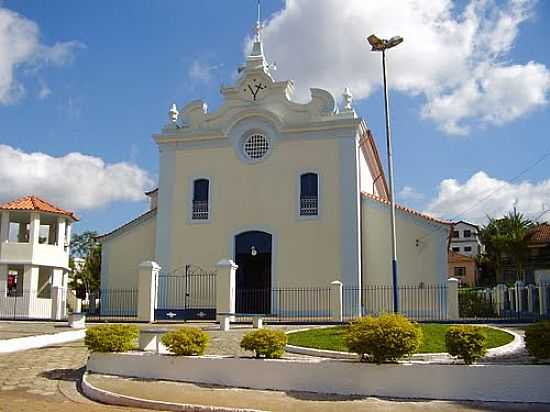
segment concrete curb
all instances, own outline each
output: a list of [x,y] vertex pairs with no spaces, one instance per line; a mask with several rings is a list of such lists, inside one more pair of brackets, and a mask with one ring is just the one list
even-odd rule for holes
[[[335,359],[358,359],[358,355],[354,353],[312,348],[290,345],[286,345],[285,350],[290,353],[316,357]],[[489,349],[485,358],[493,358],[512,354],[524,348],[524,342],[523,337],[513,330],[506,329],[493,326],[486,325],[484,326],[503,331],[513,335],[513,341],[505,345],[498,347]],[[411,356],[407,361],[434,362],[451,362],[456,359],[445,352],[440,353],[436,353],[416,354]],[[286,332],[288,334],[315,329],[316,328],[306,328],[308,329],[294,330]]]
[[98,388],[92,385],[87,379],[87,372],[82,375],[81,386],[82,391],[88,398],[102,403],[120,406],[134,407],[164,411],[189,412],[266,412],[260,410],[210,406],[204,405],[184,404],[150,400],[123,395]]
[[31,349],[33,349],[79,340],[83,339],[85,335],[85,329],[82,330],[70,331],[53,334],[39,335],[8,339],[6,340],[0,340],[0,353],[9,353]]

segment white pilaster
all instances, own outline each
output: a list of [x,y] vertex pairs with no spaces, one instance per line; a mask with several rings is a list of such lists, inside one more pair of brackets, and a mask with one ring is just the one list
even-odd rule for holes
[[72,224],[68,221],[67,220],[66,227],[66,237],[65,242],[68,246],[66,250],[67,253],[69,253],[70,249],[70,245],[72,229]]
[[523,303],[524,283],[521,281],[516,281],[515,284],[516,291],[515,292],[516,304],[517,312],[523,312],[525,309]]
[[[235,314],[236,279],[236,271],[238,267],[232,259],[222,259],[217,264],[216,289],[216,313]],[[217,320],[221,322],[228,315],[217,316]]]
[[154,322],[155,296],[158,274],[161,268],[155,261],[145,261],[139,265],[138,270],[138,320],[151,323]]
[[7,295],[7,281],[8,269],[8,265],[4,264],[0,264],[0,298]]
[[0,230],[0,243],[4,243],[8,241],[9,239],[9,219],[10,219],[8,211],[2,211],[1,215]]
[[39,243],[40,221],[40,214],[38,213],[31,213],[30,216],[30,224],[29,239],[29,243],[36,245]]
[[459,281],[455,278],[449,278],[447,282],[447,316],[449,320],[459,320],[459,310],[458,291],[458,287]]
[[57,246],[62,249],[64,249],[65,241],[65,231],[66,219],[63,217],[59,217],[57,221]]
[[343,322],[343,283],[339,281],[333,281],[330,285],[330,312],[331,320],[335,322]]
[[537,289],[535,285],[530,284],[526,287],[527,289],[527,310],[530,314],[535,312],[535,298],[537,291]]
[[51,320],[61,320],[65,318],[66,314],[66,306],[65,289],[61,287],[56,286],[52,286],[51,291],[51,300],[52,298],[51,307]]
[[39,267],[30,265],[24,265],[23,284],[22,282],[23,290],[22,288],[24,294],[32,293],[36,296],[38,286],[39,272]]

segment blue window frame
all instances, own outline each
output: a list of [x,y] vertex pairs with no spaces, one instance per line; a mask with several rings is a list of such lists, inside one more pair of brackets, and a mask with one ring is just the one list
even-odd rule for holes
[[301,174],[300,179],[300,216],[317,216],[319,211],[318,180],[318,174],[311,172]]
[[209,180],[202,178],[194,180],[193,185],[192,213],[192,220],[207,220],[209,217]]

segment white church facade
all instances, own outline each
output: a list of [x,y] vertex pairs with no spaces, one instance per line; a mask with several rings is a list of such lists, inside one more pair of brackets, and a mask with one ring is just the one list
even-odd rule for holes
[[[174,104],[169,113],[169,123],[154,137],[159,149],[159,187],[147,194],[150,198],[150,210],[129,223],[101,237],[103,247],[101,284],[104,289],[137,288],[137,266],[148,259],[159,263],[163,272],[176,273],[178,269],[190,264],[211,267],[222,258],[230,258],[237,264],[236,289],[253,289],[326,287],[337,279],[346,287],[360,289],[366,285],[391,285],[390,209],[386,181],[374,139],[365,122],[353,111],[350,92],[345,91],[343,108],[339,108],[331,92],[311,88],[311,101],[304,105],[292,100],[294,88],[292,81],[275,81],[263,53],[262,42],[258,35],[236,84],[222,89],[223,105],[211,114],[202,100],[193,101],[178,110]],[[446,284],[449,224],[403,207],[397,207],[397,239],[400,285]]]

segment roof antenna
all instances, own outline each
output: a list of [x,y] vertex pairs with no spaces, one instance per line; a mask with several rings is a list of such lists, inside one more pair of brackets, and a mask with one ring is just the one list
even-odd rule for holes
[[261,4],[260,0],[258,0],[257,3],[257,13],[256,32],[256,42],[259,42],[260,40],[261,28]]

